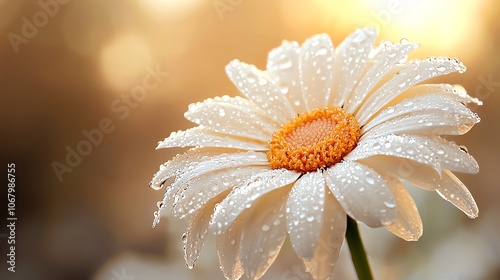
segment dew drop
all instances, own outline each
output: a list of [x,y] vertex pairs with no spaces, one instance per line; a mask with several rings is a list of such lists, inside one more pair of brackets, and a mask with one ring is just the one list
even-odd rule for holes
[[316,51],[316,55],[318,55],[322,56],[326,54],[327,54],[328,51],[327,48],[323,47],[321,48]]
[[283,94],[287,94],[289,91],[289,87],[285,84],[281,84],[278,86],[281,93]]
[[443,65],[440,65],[436,67],[437,70],[441,72],[445,71],[446,69],[447,68]]
[[359,43],[365,41],[367,38],[367,36],[365,32],[364,31],[360,31],[357,35],[357,36],[354,37],[353,40],[354,43]]
[[367,183],[372,185],[376,182],[375,181],[372,177],[366,177],[366,179],[365,179]]
[[183,243],[186,243],[187,241],[187,233],[183,233],[181,239]]
[[270,226],[266,224],[262,226],[262,231],[266,232],[269,231],[270,227]]
[[461,151],[466,152],[464,153],[469,153],[467,147],[463,145],[460,145],[459,147]]
[[384,201],[384,205],[389,208],[394,208],[396,206],[395,203],[386,201]]
[[233,245],[237,242],[233,239],[231,239],[230,242],[231,245]]
[[305,219],[309,222],[313,222],[315,218],[314,216],[310,216]]
[[290,57],[285,55],[282,55],[278,60],[275,65],[278,70],[283,70],[291,68],[293,65],[293,63]]

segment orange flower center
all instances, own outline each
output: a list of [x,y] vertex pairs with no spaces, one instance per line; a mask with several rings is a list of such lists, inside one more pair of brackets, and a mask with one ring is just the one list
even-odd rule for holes
[[333,165],[341,161],[341,159],[355,148],[360,137],[360,130],[356,119],[350,114],[345,113],[341,108],[331,107],[327,107],[319,109],[315,109],[309,112],[303,113],[281,127],[272,137],[269,143],[270,147],[267,157],[273,169],[283,168],[303,173],[314,171],[320,168],[325,168]]

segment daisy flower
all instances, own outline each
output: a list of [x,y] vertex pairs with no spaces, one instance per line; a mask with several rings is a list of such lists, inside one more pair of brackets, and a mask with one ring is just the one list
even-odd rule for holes
[[174,133],[159,143],[158,148],[193,147],[163,164],[152,179],[151,186],[156,189],[168,184],[164,198],[155,214],[155,225],[167,208],[173,216],[189,221],[184,237],[186,265],[193,267],[208,233],[216,234],[216,246],[221,269],[227,279],[239,279],[243,274],[253,279],[259,279],[274,261],[288,235],[295,252],[314,279],[325,279],[331,275],[346,233],[347,220],[351,218],[372,227],[383,227],[404,240],[416,240],[422,235],[422,223],[415,204],[402,182],[409,182],[423,189],[434,191],[472,218],[477,217],[478,211],[475,201],[465,186],[452,172],[478,173],[478,164],[466,150],[441,136],[465,134],[480,119],[464,105],[479,100],[468,96],[463,87],[446,84],[419,84],[427,79],[455,72],[464,73],[465,66],[455,59],[443,57],[407,61],[408,53],[419,46],[404,39],[399,43],[383,42],[375,46],[377,31],[371,27],[354,31],[335,49],[328,35],[320,34],[307,39],[301,46],[296,42],[285,42],[268,54],[267,70],[263,71],[237,60],[230,62],[226,68],[227,75],[244,97],[218,97],[190,105],[184,116],[198,126]]

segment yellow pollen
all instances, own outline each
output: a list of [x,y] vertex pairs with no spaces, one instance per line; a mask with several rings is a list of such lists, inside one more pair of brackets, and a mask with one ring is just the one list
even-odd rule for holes
[[273,169],[282,168],[303,173],[315,171],[320,168],[325,168],[334,165],[355,148],[360,137],[360,130],[356,119],[350,114],[345,113],[341,108],[333,107],[327,107],[319,109],[315,109],[309,112],[303,113],[281,127],[272,137],[269,143],[270,147],[267,157]]

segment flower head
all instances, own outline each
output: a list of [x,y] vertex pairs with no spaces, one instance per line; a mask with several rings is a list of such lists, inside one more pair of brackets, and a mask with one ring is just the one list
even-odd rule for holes
[[[427,190],[434,191],[474,219],[479,211],[466,186],[451,172],[477,173],[479,168],[473,157],[452,142],[446,140],[441,136],[465,134],[480,119],[463,104],[480,101],[467,95],[461,87],[447,84],[419,84],[429,78],[465,70],[463,64],[454,59],[441,57],[407,61],[407,54],[419,45],[404,40],[396,44],[384,42],[375,47],[376,30],[372,28],[358,29],[335,48],[327,34],[311,37],[301,47],[295,42],[286,42],[269,53],[266,71],[260,71],[256,67],[234,60],[226,68],[229,78],[246,98],[223,96],[190,105],[185,117],[199,126],[172,134],[159,144],[157,148],[195,147],[160,166],[151,183],[157,190],[170,181],[154,223],[170,204],[173,216],[189,221],[186,235],[185,258],[188,266],[192,267],[203,245],[204,237],[210,232],[216,234],[217,249],[222,271],[227,279],[238,279],[244,274],[252,278],[260,278],[276,258],[287,235],[296,253],[314,279],[324,279],[331,274],[345,235],[347,215],[371,227],[386,227],[389,231],[406,240],[416,240],[422,235],[422,223],[414,202],[401,181],[405,180]],[[326,239],[329,247],[323,247]]]

